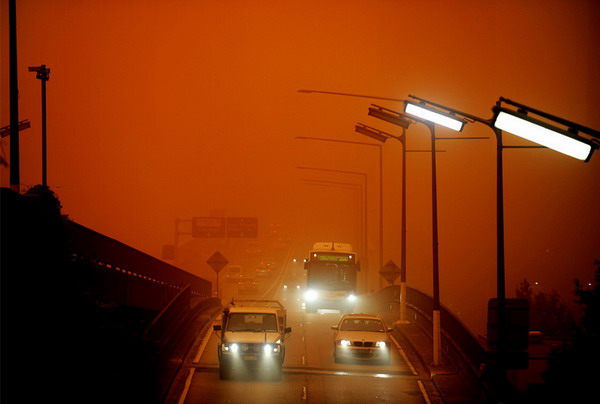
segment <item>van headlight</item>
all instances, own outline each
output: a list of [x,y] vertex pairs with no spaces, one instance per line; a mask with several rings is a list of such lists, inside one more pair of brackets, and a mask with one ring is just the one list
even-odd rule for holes
[[266,354],[278,353],[281,349],[281,345],[278,343],[274,343],[276,344],[264,344],[263,347],[263,352]]
[[317,300],[318,296],[318,293],[314,290],[307,290],[304,295],[305,300],[308,301],[313,301]]
[[239,345],[236,343],[224,343],[222,346],[222,350],[226,352],[230,352],[235,353],[239,351]]

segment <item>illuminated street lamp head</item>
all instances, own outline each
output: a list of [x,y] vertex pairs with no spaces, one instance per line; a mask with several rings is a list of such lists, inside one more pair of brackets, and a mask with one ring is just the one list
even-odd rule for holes
[[599,146],[592,141],[578,136],[576,131],[572,132],[561,129],[542,121],[528,116],[526,111],[522,110],[516,111],[510,110],[496,105],[493,109],[494,115],[492,122],[495,127],[502,130],[575,158],[586,162],[590,159],[592,152]]
[[375,117],[401,127],[407,129],[411,123],[409,119],[402,114],[374,104],[373,103],[369,110],[368,115]]
[[385,143],[387,139],[394,136],[378,130],[376,129],[360,123],[357,123],[355,127],[355,131],[365,135],[380,142]]
[[431,122],[447,127],[456,131],[462,131],[465,123],[465,120],[448,113],[442,112],[427,106],[421,103],[417,103],[405,100],[405,106],[404,111],[409,114],[419,117]]

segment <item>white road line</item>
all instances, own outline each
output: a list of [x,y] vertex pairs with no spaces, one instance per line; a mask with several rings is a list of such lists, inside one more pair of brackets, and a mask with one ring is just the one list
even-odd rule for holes
[[184,403],[189,389],[191,385],[191,383],[195,370],[195,368],[189,368],[189,373],[186,379],[185,383],[184,388],[178,402],[178,404],[182,404]]
[[391,334],[391,338],[401,355],[404,361],[406,362],[410,369],[412,374],[416,376],[417,374],[416,370],[409,359],[408,358],[406,354],[400,345],[395,338]]
[[194,358],[193,363],[196,364],[198,363],[203,352],[212,334],[212,326],[217,324],[220,322],[220,318],[217,318],[210,326],[206,333],[201,345],[200,346],[195,357]]
[[424,398],[427,404],[431,404],[431,402],[427,393],[421,380],[418,380],[417,382]]
[[303,354],[301,362],[303,367],[304,365],[305,367],[305,357]]
[[303,393],[302,396],[302,400],[305,401],[307,400],[307,391],[306,386],[303,386],[302,389]]

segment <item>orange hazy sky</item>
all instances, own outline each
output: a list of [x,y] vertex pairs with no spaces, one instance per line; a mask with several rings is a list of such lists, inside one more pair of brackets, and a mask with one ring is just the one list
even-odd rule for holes
[[[52,70],[48,84],[48,183],[62,201],[63,212],[79,223],[160,258],[162,245],[173,243],[175,219],[217,214],[259,218],[259,224],[283,223],[307,241],[338,239],[361,245],[360,219],[367,193],[368,257],[373,285],[378,284],[379,157],[378,148],[294,139],[299,136],[371,142],[353,131],[357,121],[399,135],[399,128],[366,115],[370,102],[401,111],[402,103],[341,96],[298,93],[302,88],[399,98],[412,94],[488,119],[494,102],[502,96],[600,130],[600,3],[594,0],[412,1],[389,0],[183,1],[130,0],[126,1],[18,0],[19,118],[30,120],[32,128],[20,133],[22,188],[41,183],[41,121],[40,82],[26,67],[45,64]],[[542,291],[558,290],[565,301],[572,301],[573,279],[593,280],[593,259],[600,259],[600,151],[587,164],[548,150],[510,150],[504,150],[505,214],[507,293],[511,297],[521,280],[538,281]],[[491,136],[487,140],[437,142],[444,151],[437,158],[441,300],[477,332],[485,332],[485,302],[495,295],[495,139],[489,127],[470,122],[463,132],[463,136]],[[431,294],[431,165],[428,153],[411,153],[407,158],[408,284]],[[392,140],[383,145],[384,259],[399,262],[401,145]],[[1,2],[1,127],[9,124],[7,0]],[[429,148],[428,129],[414,124],[408,131],[409,149]],[[298,166],[364,173],[358,174],[300,170]],[[1,186],[9,186],[8,169],[1,167]],[[9,158],[9,139],[2,139],[3,158]],[[525,144],[508,133],[504,144]],[[438,129],[439,136],[455,136],[448,130]]]

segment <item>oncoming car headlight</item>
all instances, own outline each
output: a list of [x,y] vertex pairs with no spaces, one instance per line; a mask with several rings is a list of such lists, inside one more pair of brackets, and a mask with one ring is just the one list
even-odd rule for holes
[[307,290],[304,295],[306,301],[315,301],[318,297],[318,293],[314,290]]
[[353,294],[349,294],[347,297],[348,300],[352,302],[355,301],[356,301],[356,296]]
[[377,341],[376,343],[376,347],[385,348],[387,347],[385,346],[387,346],[385,341]]
[[351,341],[342,339],[343,340],[339,340],[341,341],[339,342],[341,346],[349,346],[351,345]]

